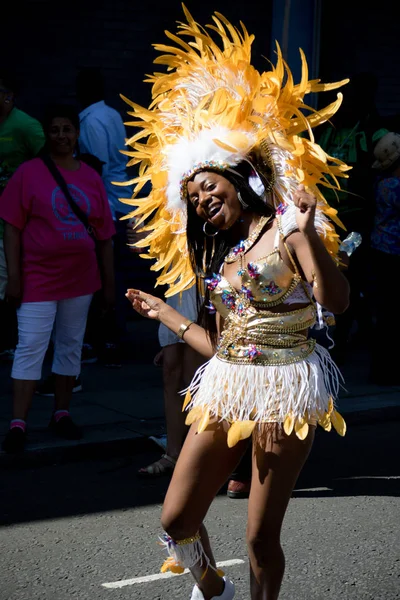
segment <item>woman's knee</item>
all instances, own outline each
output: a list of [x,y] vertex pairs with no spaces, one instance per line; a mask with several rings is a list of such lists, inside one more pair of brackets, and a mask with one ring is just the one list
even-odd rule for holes
[[163,529],[169,536],[175,540],[182,540],[187,538],[196,534],[199,528],[199,525],[193,523],[191,519],[183,513],[179,513],[173,508],[166,507],[164,506],[162,511],[161,520],[161,524]]
[[271,560],[277,560],[284,556],[281,545],[279,532],[266,530],[262,531],[253,530],[248,528],[247,531],[247,545],[251,556],[255,557],[259,566],[264,567],[271,563]]

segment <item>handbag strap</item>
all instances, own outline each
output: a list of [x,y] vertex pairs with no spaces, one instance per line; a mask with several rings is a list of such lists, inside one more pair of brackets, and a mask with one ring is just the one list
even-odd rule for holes
[[48,169],[56,182],[59,186],[75,215],[81,222],[90,236],[96,241],[95,234],[93,227],[90,224],[86,214],[78,205],[72,197],[65,180],[50,156],[42,154],[41,159]]

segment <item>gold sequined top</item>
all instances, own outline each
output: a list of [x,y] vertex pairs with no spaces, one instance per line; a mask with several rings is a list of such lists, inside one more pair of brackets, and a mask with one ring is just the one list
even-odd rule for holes
[[242,289],[237,291],[222,274],[215,275],[208,282],[211,303],[225,321],[216,355],[222,360],[240,364],[269,365],[283,365],[297,362],[308,356],[314,349],[315,341],[307,337],[303,332],[316,323],[316,308],[311,296],[307,293],[308,303],[303,307],[293,311],[278,313],[267,309],[283,303],[298,285],[304,285],[294,262],[295,273],[283,262],[279,248],[275,248],[270,254],[253,262],[241,267]]

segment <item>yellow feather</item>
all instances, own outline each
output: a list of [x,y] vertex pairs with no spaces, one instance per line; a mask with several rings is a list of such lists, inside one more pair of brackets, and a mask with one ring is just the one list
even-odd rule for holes
[[343,418],[337,411],[333,411],[330,417],[333,426],[339,435],[344,436],[346,433],[346,428],[347,430],[346,424]]
[[176,562],[174,558],[172,557],[168,557],[164,562],[160,570],[163,573],[170,571],[173,573],[177,574],[181,574],[184,572],[184,568]]
[[204,431],[207,427],[210,421],[210,412],[208,408],[204,413],[200,421],[198,426],[197,433],[200,433]]
[[294,426],[294,417],[292,413],[289,413],[286,417],[283,425],[284,431],[287,436],[289,436],[292,434]]
[[309,426],[307,422],[304,418],[297,418],[294,427],[296,435],[300,440],[304,440],[307,436],[309,431]]
[[190,425],[196,421],[200,419],[203,413],[203,409],[200,407],[194,407],[188,414],[185,421],[186,425]]
[[238,422],[233,422],[228,431],[227,440],[227,444],[229,448],[231,448],[235,446],[240,440],[240,423]]
[[228,447],[232,448],[241,440],[246,439],[251,436],[256,424],[254,421],[237,421],[232,424],[228,431],[227,441]]
[[185,396],[184,402],[182,408],[182,413],[190,402],[191,400],[191,395],[190,390],[188,390]]
[[226,143],[221,141],[222,140],[214,139],[214,143],[223,149],[229,152],[235,153],[237,152],[237,148],[230,146]]
[[300,49],[302,68],[301,81],[299,85],[294,87],[294,94],[298,96],[303,97],[305,93],[307,88],[308,78],[308,67],[306,59],[304,53],[302,49]]
[[242,440],[246,439],[251,436],[256,425],[255,421],[248,420],[246,421],[241,421],[240,424],[240,439]]
[[326,431],[331,431],[332,426],[330,418],[331,417],[327,414],[329,413],[324,413],[318,420],[318,424]]

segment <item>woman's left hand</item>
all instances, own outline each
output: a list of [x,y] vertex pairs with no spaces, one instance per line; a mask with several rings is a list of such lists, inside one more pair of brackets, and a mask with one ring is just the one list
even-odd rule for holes
[[300,184],[293,196],[294,203],[297,208],[296,215],[296,220],[299,231],[306,234],[311,233],[315,233],[314,221],[317,202],[314,196],[306,191],[304,185]]

